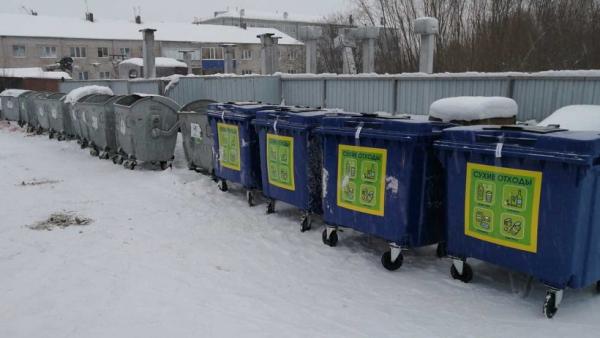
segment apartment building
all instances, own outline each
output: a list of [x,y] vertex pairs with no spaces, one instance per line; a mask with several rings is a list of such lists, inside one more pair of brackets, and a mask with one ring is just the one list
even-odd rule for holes
[[235,72],[241,74],[260,73],[260,41],[256,35],[267,33],[272,33],[279,37],[280,71],[294,73],[304,71],[303,60],[304,44],[286,34],[271,28],[252,28],[244,29],[239,27],[215,25],[198,25],[182,23],[142,23],[96,19],[92,21],[86,19],[7,14],[0,14],[0,68],[46,67],[57,62],[63,57],[70,57],[74,59],[72,79],[96,79],[119,78],[118,63],[129,58],[142,57],[142,35],[139,31],[145,28],[156,29],[155,55],[177,59],[183,61],[182,51],[192,51],[192,71],[197,74],[207,74],[222,73],[224,69],[224,57],[223,44],[235,44]]

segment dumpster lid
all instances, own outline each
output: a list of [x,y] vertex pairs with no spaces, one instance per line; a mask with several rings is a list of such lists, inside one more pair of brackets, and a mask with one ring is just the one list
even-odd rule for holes
[[120,97],[115,103],[117,105],[129,107],[131,108],[135,105],[144,101],[152,101],[160,103],[170,108],[176,112],[180,110],[180,106],[176,102],[169,98],[163,96],[150,94],[134,93],[135,94],[125,95]]
[[487,126],[482,129],[487,130],[505,130],[522,131],[541,134],[545,134],[563,131],[566,131],[566,129],[560,129],[558,125],[541,126],[521,125],[502,125],[500,126]]
[[189,103],[185,105],[181,108],[180,112],[206,112],[210,104],[216,103],[216,101],[210,100],[202,99],[200,100],[196,100]]
[[296,124],[305,126],[309,125],[313,125],[319,122],[322,118],[332,113],[329,111],[317,108],[316,108],[281,106],[274,109],[263,110],[256,112],[256,120],[255,124],[260,125],[272,125],[276,120],[280,123]]
[[102,94],[93,94],[89,96],[88,96],[84,102],[86,103],[95,104],[105,104],[107,103],[112,99],[116,97],[112,95]]
[[65,93],[54,93],[50,95],[46,98],[53,100],[59,100],[63,99],[66,95]]
[[391,115],[386,116],[382,116],[370,114],[362,114],[358,116],[355,114],[351,115],[325,116],[322,121],[322,126],[318,131],[325,134],[355,135],[356,131],[360,128],[360,135],[367,137],[385,138],[390,137],[419,136],[429,136],[439,131],[453,125],[448,123],[419,119],[415,119],[408,115],[395,116]]
[[24,94],[32,92],[30,90],[14,89],[6,89],[0,93],[0,96],[9,97],[18,97]]
[[600,156],[600,133],[591,131],[570,131],[550,126],[547,130],[532,126],[510,126],[506,128],[495,126],[461,126],[443,130],[441,141],[442,143],[458,150],[464,150],[471,146],[495,149],[498,143],[503,143],[504,150],[509,148],[513,151],[527,155],[530,151],[544,152],[548,153],[548,158],[556,157],[560,154],[572,154],[580,156],[586,155],[596,157]]

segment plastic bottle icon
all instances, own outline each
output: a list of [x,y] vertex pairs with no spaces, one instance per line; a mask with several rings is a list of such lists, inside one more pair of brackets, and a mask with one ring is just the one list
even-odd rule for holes
[[484,196],[485,190],[483,186],[483,184],[479,183],[477,189],[477,200],[482,201],[484,200]]
[[492,199],[493,197],[492,192],[493,191],[490,190],[486,191],[485,195],[485,199],[486,203],[492,203]]

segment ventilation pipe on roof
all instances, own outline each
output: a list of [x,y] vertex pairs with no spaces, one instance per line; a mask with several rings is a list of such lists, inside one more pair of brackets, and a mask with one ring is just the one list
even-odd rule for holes
[[362,73],[375,73],[375,39],[377,39],[379,35],[379,28],[370,26],[371,27],[361,27],[352,29],[352,35],[354,39],[362,43]]
[[154,44],[155,40],[154,33],[156,29],[147,28],[139,31],[143,33],[143,56],[144,74],[144,78],[156,78],[156,71],[154,49]]
[[141,17],[140,15],[136,15],[135,18],[135,23],[137,24],[141,24],[142,22]]
[[429,17],[422,17],[416,19],[414,23],[414,31],[421,36],[420,54],[419,63],[419,72],[428,73],[433,73],[435,45],[435,37],[439,31],[439,24],[437,19]]
[[279,54],[278,43],[279,37],[274,37],[274,33],[267,33],[256,36],[261,40],[261,74],[265,75],[269,75],[274,73],[278,71],[279,67]]
[[286,20],[289,18],[289,14],[286,10],[284,13],[283,11],[283,19]]
[[356,46],[356,45],[351,33],[351,29],[345,28],[339,31],[337,36],[334,41],[334,46],[337,48],[341,48],[342,53],[343,69],[343,74],[355,74],[357,73],[353,50]]
[[192,53],[195,51],[191,50],[180,50],[182,51],[178,51],[183,54],[183,59],[187,66],[187,73],[188,75],[193,74],[192,67]]
[[298,31],[298,35],[299,39],[305,43],[306,59],[306,65],[305,72],[310,73],[317,74],[317,43],[322,34],[322,28],[313,26],[301,26]]
[[235,73],[234,56],[234,50],[236,46],[235,44],[221,44],[220,46],[224,48],[224,73],[229,74]]
[[93,22],[94,22],[94,14],[91,12],[87,12],[85,13],[86,19],[86,21]]

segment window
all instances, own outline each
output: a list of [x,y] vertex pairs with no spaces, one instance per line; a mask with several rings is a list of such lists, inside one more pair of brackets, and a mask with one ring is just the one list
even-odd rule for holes
[[73,58],[83,58],[87,57],[86,52],[86,48],[84,47],[71,47],[70,50],[70,56]]
[[294,61],[298,59],[298,51],[295,49],[290,49],[288,52],[288,58],[290,61]]
[[294,69],[288,69],[288,73],[291,74],[295,74],[298,72]]
[[108,52],[108,48],[104,47],[99,47],[98,50],[98,57],[101,58],[107,57],[109,56]]
[[19,45],[13,45],[13,56],[16,58],[25,58],[26,56],[26,50],[25,46]]
[[131,52],[130,48],[120,48],[120,54],[124,57],[122,58],[127,59],[131,57]]
[[253,73],[251,70],[242,70],[242,75],[249,75]]
[[102,79],[110,79],[111,77],[111,73],[108,71],[103,71],[99,72],[99,78]]
[[45,47],[41,47],[41,52],[40,57],[43,58],[57,58],[57,48],[54,46],[43,46]]
[[89,78],[89,73],[86,71],[82,72],[79,72],[78,77],[79,80],[88,80]]
[[222,60],[223,58],[223,48],[219,47],[206,47],[202,48],[202,59],[205,60]]
[[242,49],[241,58],[243,60],[251,60],[252,58],[252,51],[248,49],[244,49],[243,51]]

